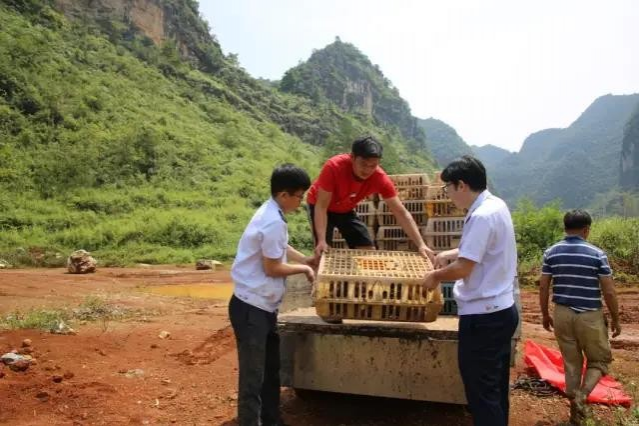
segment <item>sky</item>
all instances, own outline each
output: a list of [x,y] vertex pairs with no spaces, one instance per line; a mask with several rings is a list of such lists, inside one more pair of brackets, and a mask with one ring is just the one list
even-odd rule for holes
[[435,117],[453,126],[464,140],[471,145],[491,144],[516,152],[529,134],[546,128],[567,127],[598,97],[607,94],[629,94],[639,92],[639,1],[631,0],[537,0],[533,1],[477,0],[267,0],[200,0],[200,13],[207,21],[226,54],[238,54],[240,63],[252,76],[279,81],[286,70],[309,58],[314,49],[320,49],[333,42],[336,36],[356,46],[377,65],[409,104],[414,116],[421,118]]

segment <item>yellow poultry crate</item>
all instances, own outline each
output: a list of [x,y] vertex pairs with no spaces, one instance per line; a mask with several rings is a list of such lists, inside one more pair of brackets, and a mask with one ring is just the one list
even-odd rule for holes
[[331,249],[324,253],[320,263],[315,294],[315,305],[317,314],[323,319],[332,321],[346,319],[384,321],[427,322],[435,321],[444,303],[440,288],[429,290],[425,289],[422,284],[425,273],[433,269],[431,262],[416,253],[387,251]]

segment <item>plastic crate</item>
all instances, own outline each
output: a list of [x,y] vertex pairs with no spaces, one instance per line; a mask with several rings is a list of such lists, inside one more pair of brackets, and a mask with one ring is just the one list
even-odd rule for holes
[[[346,244],[345,240],[336,226],[333,230],[332,241],[333,242],[332,247],[335,248],[348,248]],[[375,234],[374,228],[369,226],[370,227],[367,227],[369,234],[370,238],[374,241],[376,235]],[[338,247],[334,244],[337,243],[345,243],[343,244]]]
[[347,249],[348,247],[348,246],[345,240],[338,240],[336,241],[334,240],[331,245],[331,248],[338,249]]
[[[401,251],[415,251],[418,249],[400,226],[383,226],[378,229],[376,241],[377,245],[380,250]],[[419,228],[419,230],[422,235],[425,230],[424,226]]]
[[428,222],[425,229],[425,233],[434,233],[441,234],[446,233],[461,234],[465,223],[465,217],[448,217],[446,218],[431,218]]
[[426,203],[426,210],[429,218],[438,217],[461,216],[465,215],[464,211],[456,207],[452,201],[448,200],[427,200]]
[[444,185],[439,184],[437,185],[430,185],[426,187],[426,193],[424,198],[428,200],[446,200],[450,201],[449,197],[444,191]]
[[381,321],[431,322],[435,320],[444,303],[440,289],[428,290],[423,287],[423,278],[425,273],[433,269],[430,261],[415,253],[368,250],[339,250],[331,249],[324,253],[319,266],[315,304],[317,314],[325,320],[352,319],[359,319]]
[[358,203],[355,209],[356,213],[360,218],[367,226],[371,227],[375,226],[376,222],[376,210],[374,202],[370,201],[363,201]]
[[389,177],[396,187],[421,187],[425,186],[429,184],[429,179],[427,174],[399,174],[397,175],[389,175]]
[[[414,200],[401,201],[415,221],[418,226],[427,224],[428,218],[426,211],[425,203],[422,199],[421,201]],[[389,209],[387,203],[383,201],[380,201],[378,206],[377,215],[377,221],[380,226],[394,226],[398,225],[396,218]]]
[[458,248],[461,238],[461,234],[456,235],[454,234],[432,234],[427,232],[423,234],[425,242],[430,249],[437,251],[448,250]]
[[454,298],[453,294],[454,282],[442,282],[441,285],[442,296],[444,300],[444,303],[440,315],[457,315],[457,304]]

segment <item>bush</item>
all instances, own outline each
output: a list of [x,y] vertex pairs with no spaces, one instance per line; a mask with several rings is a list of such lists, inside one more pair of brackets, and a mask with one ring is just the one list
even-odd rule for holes
[[544,251],[551,245],[558,241],[563,235],[563,217],[564,213],[560,210],[559,202],[555,202],[548,204],[541,208],[536,207],[532,201],[524,199],[520,201],[512,215],[516,235],[518,255],[520,262],[534,260],[540,261]]

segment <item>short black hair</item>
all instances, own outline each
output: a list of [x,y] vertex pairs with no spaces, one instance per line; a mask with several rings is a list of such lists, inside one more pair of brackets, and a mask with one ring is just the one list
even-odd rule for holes
[[563,219],[564,223],[565,230],[571,231],[572,230],[581,230],[587,227],[591,226],[592,219],[588,212],[584,211],[586,210],[577,209],[566,212]]
[[383,147],[381,143],[371,136],[371,135],[356,139],[352,144],[352,154],[356,157],[361,157],[366,159],[371,158],[377,158],[381,159],[383,155]]
[[472,156],[464,155],[448,164],[441,174],[441,179],[447,183],[457,183],[461,180],[468,185],[474,191],[484,191],[487,187],[487,180],[486,169],[480,160]]
[[281,192],[285,192],[292,194],[300,190],[306,191],[311,185],[310,177],[305,170],[290,163],[286,163],[275,168],[271,176],[271,195],[274,196]]

